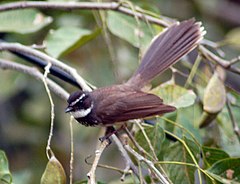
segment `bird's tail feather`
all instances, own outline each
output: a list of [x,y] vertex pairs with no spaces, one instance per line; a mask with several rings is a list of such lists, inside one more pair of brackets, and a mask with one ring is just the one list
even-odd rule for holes
[[143,57],[142,61],[139,67],[134,74],[129,80],[126,84],[133,85],[137,88],[141,88],[159,74],[166,70],[170,65],[172,65],[185,55],[194,49],[202,39],[205,32],[200,22],[195,22],[194,18],[180,23],[175,24],[159,35],[155,37],[155,38]]

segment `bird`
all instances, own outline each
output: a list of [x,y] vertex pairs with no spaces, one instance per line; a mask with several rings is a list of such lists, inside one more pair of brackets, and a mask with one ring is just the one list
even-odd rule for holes
[[189,19],[184,21],[175,23],[162,32],[154,38],[144,55],[138,68],[128,81],[121,84],[117,84],[96,89],[90,92],[80,90],[72,93],[67,100],[68,104],[67,108],[65,110],[66,113],[70,113],[80,124],[87,126],[99,126],[112,127],[117,124],[125,122],[129,120],[138,119],[142,119],[175,111],[175,107],[170,105],[164,104],[162,99],[158,96],[144,91],[144,87],[152,81],[155,77],[163,72],[182,58],[195,48],[196,48],[202,39],[205,33],[204,29],[201,25],[201,22],[196,22],[195,19]]

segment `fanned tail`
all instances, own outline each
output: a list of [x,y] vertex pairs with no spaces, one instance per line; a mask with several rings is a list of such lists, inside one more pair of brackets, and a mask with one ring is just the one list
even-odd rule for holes
[[202,39],[205,32],[200,22],[195,22],[194,18],[180,23],[177,23],[170,27],[155,38],[145,54],[139,67],[134,74],[127,83],[129,85],[133,85],[137,88],[141,88],[159,74],[166,70],[170,65],[172,65],[185,55],[194,49]]

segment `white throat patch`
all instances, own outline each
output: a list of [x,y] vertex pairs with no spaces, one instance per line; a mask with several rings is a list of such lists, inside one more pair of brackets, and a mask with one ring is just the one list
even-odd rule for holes
[[74,118],[79,118],[86,117],[91,111],[93,107],[93,103],[89,108],[76,111],[71,112],[71,114],[72,114]]

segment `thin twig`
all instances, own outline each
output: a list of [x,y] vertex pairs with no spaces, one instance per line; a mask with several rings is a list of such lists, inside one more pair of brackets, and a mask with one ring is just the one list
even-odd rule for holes
[[230,65],[233,65],[239,62],[240,62],[240,56],[237,56],[239,57],[234,58],[230,61]]
[[191,71],[184,86],[186,88],[188,88],[192,82],[194,78],[194,77],[197,72],[196,72],[199,66],[202,59],[202,57],[198,55],[199,56],[195,59],[197,60],[195,61]]
[[200,44],[199,49],[200,53],[207,59],[209,59],[211,61],[217,62],[217,64],[218,64],[225,68],[229,67],[229,61],[225,60],[214,54],[205,47],[201,45]]
[[[21,64],[20,64],[13,62],[5,60],[0,58],[0,68],[4,69],[5,70],[14,70],[23,73],[27,74],[37,79],[38,80],[43,81],[44,76],[43,75],[38,69]],[[67,100],[69,93],[67,92],[61,87],[57,84],[51,80],[50,79],[46,79],[48,85],[51,91],[52,91],[57,95],[64,100]]]
[[72,184],[73,182],[73,170],[74,154],[74,148],[73,133],[73,123],[74,117],[72,116],[70,116],[70,120],[69,124],[70,128],[70,143],[71,141],[70,148],[70,159],[69,170],[70,168],[69,173],[70,171],[69,179],[69,183]]
[[[170,68],[172,71],[173,75],[179,74],[180,75],[186,78],[188,78],[188,74],[186,74],[183,72],[179,70],[172,66],[170,66]],[[175,76],[174,75],[174,77],[175,77]]]
[[227,104],[226,102],[227,109],[230,117],[230,121],[231,120],[234,132],[238,138],[239,142],[240,140],[240,130],[234,116],[232,111],[230,107],[230,101],[231,100],[227,99]]
[[107,146],[108,144],[109,146],[109,141],[110,140],[106,139],[102,142],[101,143],[99,147],[95,152],[95,158],[91,168],[87,175],[88,177],[88,184],[96,184],[96,179],[95,174],[98,163],[103,152]]
[[153,154],[154,160],[157,161],[158,160],[155,152],[150,140],[146,133],[144,129],[138,120],[136,120],[136,123],[140,129],[143,134],[143,135],[147,142],[150,149]]
[[[234,72],[232,73],[240,74],[240,69],[236,67],[233,67],[231,61],[226,60],[222,58],[221,58],[210,51],[206,48],[204,46],[200,45],[199,48],[199,50],[203,57],[204,57],[210,61],[214,62],[221,66],[229,71]],[[234,61],[233,64],[235,63]]]
[[46,67],[44,68],[45,70],[43,80],[44,86],[48,96],[50,102],[51,108],[51,116],[50,127],[49,136],[47,142],[46,150],[46,154],[49,160],[50,160],[51,156],[50,158],[49,152],[50,153],[52,152],[51,147],[50,147],[53,134],[54,122],[54,116],[55,118],[54,109],[54,104],[53,100],[51,96],[51,93],[47,84],[47,75],[49,74],[50,70],[50,69],[52,65],[51,63],[48,63]]
[[182,143],[182,144],[185,148],[188,153],[192,159],[192,160],[198,169],[197,170],[199,181],[200,184],[202,184],[202,179],[200,171],[201,171],[200,167],[197,162],[197,161],[192,152],[184,140],[181,139],[172,133],[166,130],[165,131],[165,132],[169,132],[167,133],[176,139],[180,142]]
[[129,165],[131,169],[136,176],[139,177],[138,169],[137,168],[132,161],[130,157],[124,148],[123,144],[122,143],[119,139],[114,133],[111,137],[113,141],[114,141],[123,157],[125,160],[126,167],[124,168],[128,168]]
[[102,3],[94,2],[48,2],[28,1],[24,1],[20,2],[16,2],[12,3],[1,4],[0,8],[0,12],[3,11],[20,9],[33,8],[49,9],[68,10],[86,10],[84,9],[91,10],[111,10],[116,11],[132,16],[137,16],[138,18],[143,20],[146,19],[151,23],[157,24],[161,26],[166,27],[170,26],[170,24],[169,23],[165,21],[160,19],[160,17],[156,17],[143,14],[145,13],[138,12],[134,12],[130,9],[124,6],[123,7],[121,3],[113,2],[100,2]]
[[223,50],[220,49],[221,45],[222,44],[218,43],[205,39],[204,38],[201,42],[202,45],[205,45],[215,49],[218,54],[222,57],[225,57],[225,52],[224,54]]
[[[144,138],[145,138],[147,142],[149,147],[153,154],[153,159],[154,161],[158,161],[158,159],[152,144],[143,127],[137,119],[136,122],[136,123],[141,130],[142,134],[143,132]],[[160,164],[159,166],[159,170],[161,174],[167,176],[166,172],[164,170]]]
[[[116,171],[122,174],[126,173],[125,170],[123,170],[119,168],[107,165],[99,164],[98,163],[97,167],[107,169]],[[89,160],[92,156],[93,155],[89,155],[86,159],[85,157],[85,163],[89,165],[92,165],[93,163],[88,161],[88,158]],[[130,170],[128,170],[127,174],[131,174],[133,172]]]
[[145,158],[141,155],[139,154],[135,151],[128,145],[125,145],[124,148],[134,156],[138,161],[146,163],[151,170],[155,173],[159,180],[162,184],[169,184],[169,182],[167,180],[159,171],[154,165],[154,163],[149,160]]
[[145,151],[147,150],[145,150],[140,146],[131,133],[125,125],[124,129],[130,139],[134,145],[142,154],[146,155],[150,158],[153,159],[152,155],[151,155],[147,152]]
[[126,166],[124,170],[123,169],[123,173],[120,179],[121,179],[122,182],[125,181],[126,174],[128,174],[131,170],[130,164],[126,164]]
[[[113,72],[116,80],[119,81],[119,73],[117,67],[117,63],[118,65],[117,59],[112,42],[109,32],[108,28],[107,27],[107,22],[106,18],[107,16],[106,12],[99,10],[99,18],[96,13],[95,15],[94,13],[95,17],[95,18],[99,26],[102,27],[103,37],[107,47],[110,58],[111,59]],[[97,20],[98,19],[100,20]]]
[[143,176],[141,167],[141,163],[138,159],[137,161],[138,165],[139,176],[140,180],[140,184],[146,183]]

